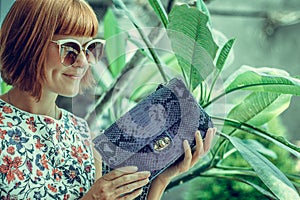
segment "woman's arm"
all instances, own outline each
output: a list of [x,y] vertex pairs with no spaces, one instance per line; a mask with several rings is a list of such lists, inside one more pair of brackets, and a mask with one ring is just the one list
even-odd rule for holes
[[157,179],[156,177],[151,184],[151,185],[148,195],[147,199],[150,200],[157,200],[161,198],[166,188],[169,183],[169,181],[162,181],[159,177],[158,175]]

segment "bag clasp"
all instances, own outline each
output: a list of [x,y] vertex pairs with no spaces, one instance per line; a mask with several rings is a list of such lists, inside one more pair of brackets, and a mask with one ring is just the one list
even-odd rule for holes
[[163,137],[156,141],[154,145],[154,149],[157,151],[161,151],[167,147],[171,144],[171,139],[169,137],[165,136],[166,137]]

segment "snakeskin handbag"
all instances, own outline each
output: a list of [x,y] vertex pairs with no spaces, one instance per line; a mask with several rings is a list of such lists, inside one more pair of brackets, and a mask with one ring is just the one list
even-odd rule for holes
[[209,127],[213,127],[213,123],[208,115],[199,105],[184,84],[180,79],[174,78],[164,85],[159,85],[156,90],[123,115],[100,135],[93,140],[95,149],[99,152],[102,157],[103,162],[112,169],[125,166],[137,166],[140,171],[151,171],[150,181],[165,170],[168,167],[183,157],[184,152],[183,145],[183,141],[187,139],[192,149],[195,145],[194,134],[196,130],[200,130],[201,135],[204,140],[206,132]]

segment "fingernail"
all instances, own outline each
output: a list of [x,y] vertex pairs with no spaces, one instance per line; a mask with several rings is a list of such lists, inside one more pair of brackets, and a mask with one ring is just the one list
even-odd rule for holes
[[144,189],[139,189],[139,190],[138,194],[142,194],[143,190]]
[[126,172],[135,172],[139,169],[138,168],[137,166],[127,166],[119,169],[122,170]]
[[196,136],[197,134],[200,138],[201,136],[200,131],[198,129],[196,132]]
[[146,176],[150,176],[152,174],[148,171],[144,171],[140,172],[140,173]]
[[184,140],[184,147],[187,149],[189,146],[189,144],[187,140]]

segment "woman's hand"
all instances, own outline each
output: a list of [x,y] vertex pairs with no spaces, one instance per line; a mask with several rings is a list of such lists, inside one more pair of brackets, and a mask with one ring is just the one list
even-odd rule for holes
[[173,177],[177,176],[182,173],[187,171],[192,167],[199,161],[200,157],[206,154],[209,150],[211,146],[212,140],[217,130],[216,128],[209,128],[207,131],[206,136],[204,142],[203,142],[199,131],[196,131],[195,135],[196,145],[196,149],[193,155],[190,147],[187,141],[184,141],[183,144],[185,155],[183,161],[175,165],[173,165],[167,169],[155,179],[160,179],[161,184],[162,184],[166,186],[170,181]]
[[92,200],[112,200],[119,199],[117,200],[127,199],[125,200],[133,199],[140,195],[142,192],[141,188],[149,182],[148,178],[151,174],[148,172],[137,172],[137,167],[129,167],[125,167],[116,169],[98,179],[94,184],[87,194],[81,200],[87,199]]

